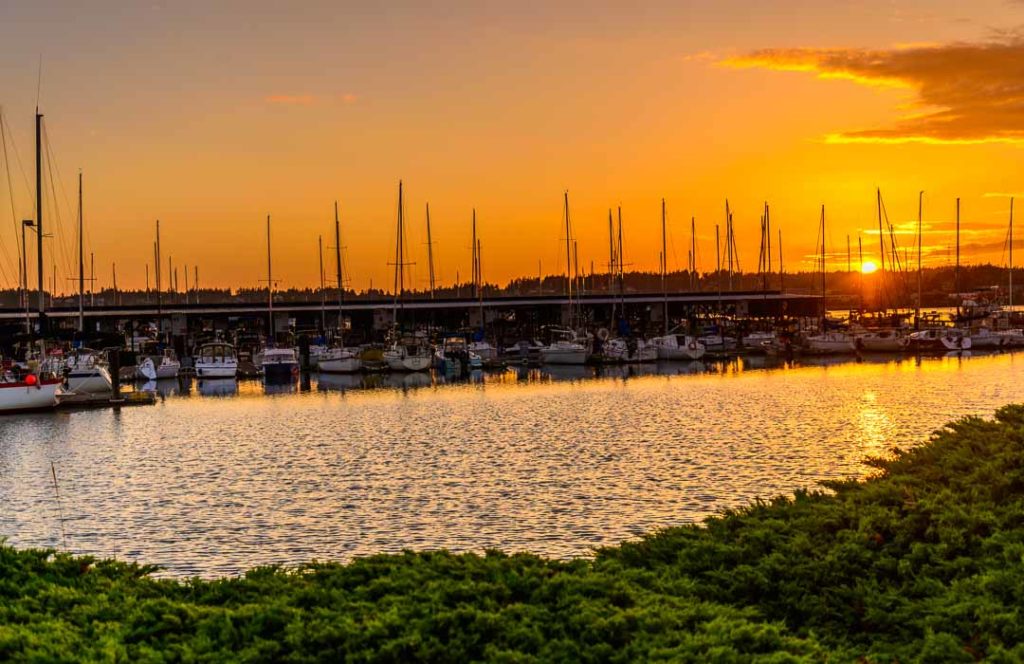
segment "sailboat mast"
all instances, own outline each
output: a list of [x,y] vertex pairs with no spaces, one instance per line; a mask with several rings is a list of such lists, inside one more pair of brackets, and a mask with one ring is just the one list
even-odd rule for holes
[[471,257],[472,267],[472,293],[473,297],[477,296],[479,288],[478,289],[479,276],[477,272],[477,253],[478,249],[476,227],[476,212],[474,207],[472,210],[472,226],[471,249],[472,253]]
[[155,256],[155,280],[157,299],[158,316],[162,315],[161,272],[162,274],[161,263],[160,236],[160,222],[158,218],[156,221],[156,240],[154,248]]
[[772,268],[772,256],[771,237],[770,214],[769,204],[765,201],[765,223],[767,243],[766,249],[767,257],[768,281],[770,286]]
[[1010,290],[1008,295],[1009,299],[1008,302],[1012,311],[1014,307],[1014,197],[1010,196]]
[[618,223],[617,234],[618,275],[619,286],[620,310],[623,317],[626,317],[624,295],[624,265],[623,236],[622,221],[621,206],[617,206],[617,219]]
[[78,181],[78,253],[79,309],[79,319],[78,332],[84,333],[84,276],[83,255],[84,251],[83,246],[83,194],[82,190],[83,182],[83,176],[80,170]]
[[[882,202],[880,188],[876,188],[876,202],[879,232],[880,254],[879,292],[884,296],[885,292],[885,257],[884,236],[882,220]],[[886,308],[883,303],[882,309],[885,310]]]
[[728,200],[726,200],[726,249],[728,272],[728,286],[731,292],[733,288],[733,274],[732,251],[732,215]]
[[957,315],[959,319],[961,311],[960,288],[960,198],[956,198],[956,249],[955,280],[955,295],[957,303]]
[[[326,309],[325,294],[324,290],[325,286],[325,277],[323,263],[323,248],[322,235],[318,235],[318,248],[319,268],[320,288],[321,310],[321,330],[326,330]],[[186,284],[187,286],[188,271],[186,266],[185,275],[186,273]]]
[[273,290],[272,267],[271,244],[271,221],[269,213],[266,218],[267,246],[268,294],[268,339],[272,343],[274,339],[273,308]]
[[919,198],[918,222],[917,273],[917,284],[918,288],[917,299],[915,314],[915,325],[920,317],[920,309],[922,302],[922,237],[923,215],[923,191],[919,191]]
[[566,256],[566,290],[570,315],[570,327],[573,327],[572,280],[572,264],[571,241],[571,229],[568,196],[567,190],[564,193],[564,214],[565,232],[566,236],[565,240]]
[[664,197],[661,202],[662,242],[661,278],[663,297],[663,314],[665,335],[668,335],[669,329],[668,304],[667,281],[666,283],[667,268],[666,211],[666,205]]
[[477,239],[476,248],[476,270],[479,282],[478,294],[479,312],[481,323],[481,330],[485,329],[485,323],[482,286],[483,285],[482,274],[482,259],[481,255],[482,251],[482,245],[480,239]]
[[720,243],[720,237],[719,226],[717,223],[715,228],[716,238],[716,269],[718,293],[718,311],[721,312],[722,277],[721,272]]
[[784,291],[784,274],[783,257],[782,238],[781,227],[778,231],[778,245],[779,257],[780,279],[780,292]]
[[820,250],[821,270],[822,312],[822,333],[826,332],[826,325],[827,313],[826,300],[825,247],[825,208],[822,204],[821,211],[821,220],[820,224],[821,234],[821,245]]
[[42,337],[46,334],[45,323],[44,274],[43,267],[44,263],[43,244],[44,234],[42,196],[42,139],[41,135],[43,115],[39,113],[37,106],[35,118],[36,168],[36,212],[38,291],[39,330]]
[[432,241],[430,217],[429,203],[426,203],[426,225],[427,235],[428,257],[429,278],[430,296],[431,300],[433,300],[435,296],[435,279],[434,264],[432,246]]
[[[863,313],[863,292],[864,274],[862,268],[859,275],[859,310]],[[859,259],[861,266],[863,266],[863,250],[862,239],[860,235],[858,235]]]
[[699,290],[699,278],[697,274],[696,252],[695,235],[695,217],[691,216],[691,260],[692,264],[691,271],[691,292],[696,286]]
[[344,324],[343,314],[342,310],[343,306],[343,275],[342,254],[340,238],[340,224],[337,201],[335,201],[334,207],[336,263],[336,280],[338,292],[338,319],[339,341],[343,338]]

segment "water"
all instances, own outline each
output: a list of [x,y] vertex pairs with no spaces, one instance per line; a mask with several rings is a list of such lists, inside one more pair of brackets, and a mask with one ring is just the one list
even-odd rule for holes
[[0,417],[0,535],[16,546],[61,546],[61,525],[51,477],[51,461],[58,475],[68,548],[72,551],[163,565],[169,575],[232,575],[254,565],[332,559],[407,549],[526,550],[557,557],[578,556],[661,527],[693,522],[718,511],[834,478],[863,476],[871,471],[862,460],[921,442],[936,428],[961,414],[989,415],[1002,404],[1024,401],[1024,353],[987,356],[778,365],[762,358],[717,365],[697,363],[611,371],[597,378],[593,369],[508,372],[457,385],[433,385],[428,377],[369,378],[371,389],[359,389],[362,378],[330,378],[266,391],[261,382],[163,384],[157,406]]

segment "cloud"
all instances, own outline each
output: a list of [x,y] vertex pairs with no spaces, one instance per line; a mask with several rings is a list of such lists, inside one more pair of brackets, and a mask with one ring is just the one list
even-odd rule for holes
[[828,135],[825,140],[834,143],[932,143],[943,144],[1024,143],[1024,35],[1010,30],[993,42],[907,45],[889,49],[807,48],[764,49],[721,60],[720,65],[738,68],[753,68],[811,73],[822,79],[845,79],[862,85],[907,89],[916,95],[911,107],[914,112],[885,127],[848,130]]
[[317,100],[315,96],[306,94],[298,95],[278,94],[264,97],[264,101],[270,104],[281,105],[310,106],[314,104]]

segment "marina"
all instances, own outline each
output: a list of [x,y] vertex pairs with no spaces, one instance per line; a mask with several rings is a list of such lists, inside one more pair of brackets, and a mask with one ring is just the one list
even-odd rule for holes
[[[258,564],[295,564],[315,558],[347,561],[355,556],[414,549],[533,551],[560,558],[579,556],[657,528],[700,520],[721,510],[832,479],[867,476],[866,458],[886,454],[894,447],[916,445],[953,417],[988,413],[999,404],[1024,400],[1024,353],[979,351],[920,359],[871,353],[859,361],[836,356],[788,360],[758,355],[725,362],[674,362],[624,366],[558,366],[475,373],[466,379],[448,380],[436,373],[302,375],[287,383],[269,384],[259,380],[192,379],[152,381],[157,405],[141,408],[14,415],[0,419],[1,529],[15,546],[61,546],[61,526],[73,551],[161,565],[170,576],[234,574]],[[51,461],[59,482],[63,523],[54,498]]]

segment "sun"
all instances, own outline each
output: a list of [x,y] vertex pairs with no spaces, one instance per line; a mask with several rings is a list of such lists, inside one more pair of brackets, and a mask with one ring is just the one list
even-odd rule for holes
[[862,265],[861,270],[863,274],[871,274],[877,271],[877,265],[872,261],[865,261]]

